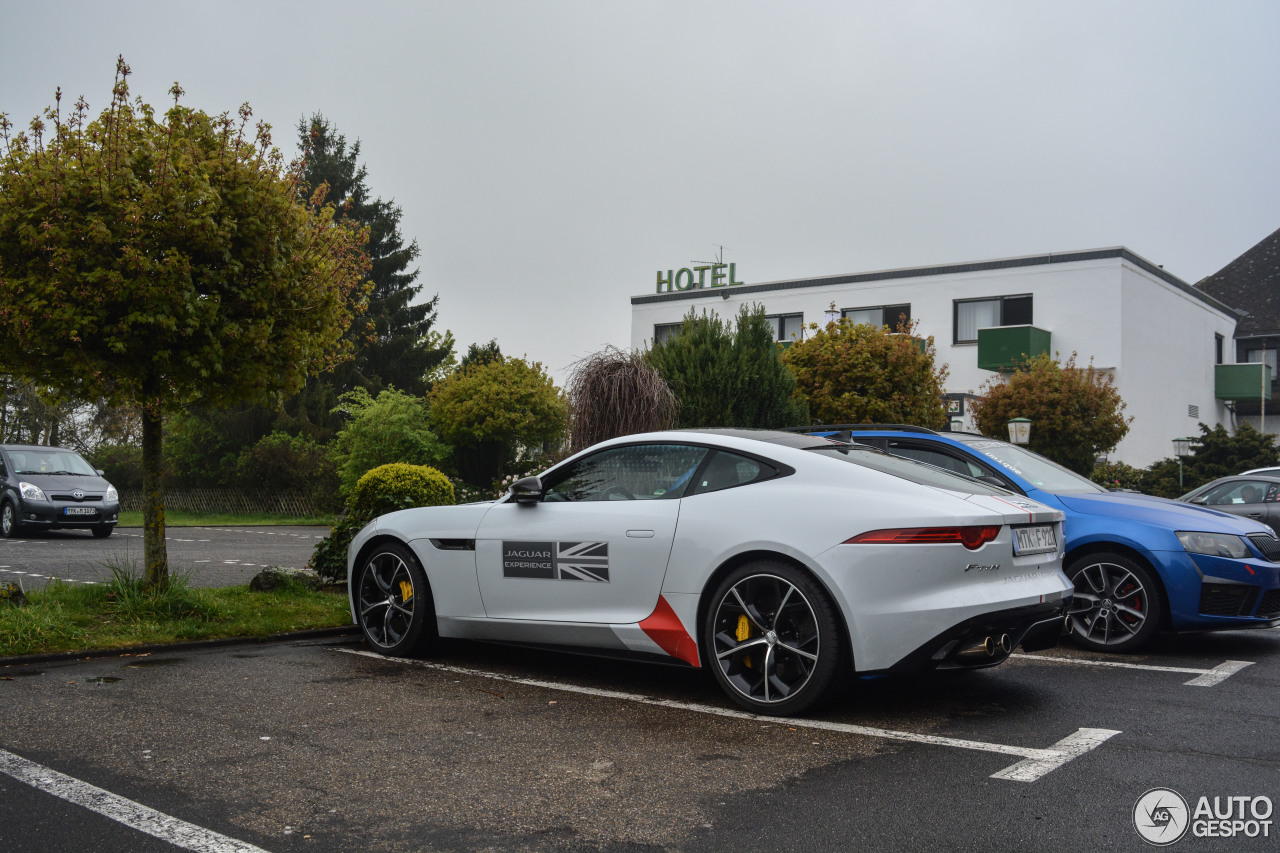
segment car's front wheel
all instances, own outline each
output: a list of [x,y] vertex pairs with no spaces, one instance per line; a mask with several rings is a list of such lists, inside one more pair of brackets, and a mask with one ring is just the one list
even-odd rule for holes
[[1070,613],[1073,628],[1072,641],[1087,649],[1110,652],[1132,652],[1147,644],[1159,629],[1164,606],[1158,581],[1147,567],[1121,554],[1102,552],[1079,557],[1068,566],[1066,572],[1075,587]]
[[745,565],[731,572],[714,591],[704,630],[704,644],[711,669],[723,689],[739,705],[756,713],[781,716],[801,713],[826,697],[835,683],[842,658],[838,616],[830,597],[818,582],[806,572],[783,562],[764,561]]
[[366,640],[379,652],[390,655],[413,654],[436,637],[436,621],[433,601],[424,571],[411,551],[400,543],[384,543],[373,550],[357,569],[353,596],[357,619]]
[[17,513],[12,502],[7,500],[0,504],[0,536],[6,539],[12,538],[18,535],[21,526],[18,520]]
[[114,529],[114,525],[97,525],[92,528],[92,533],[95,538],[107,538],[111,536]]

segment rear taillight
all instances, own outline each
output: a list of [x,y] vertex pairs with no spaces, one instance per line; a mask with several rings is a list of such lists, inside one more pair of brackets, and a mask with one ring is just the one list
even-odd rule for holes
[[975,550],[996,538],[1000,532],[1001,526],[977,526],[883,529],[860,534],[847,540],[844,544],[923,544],[958,543],[970,550]]

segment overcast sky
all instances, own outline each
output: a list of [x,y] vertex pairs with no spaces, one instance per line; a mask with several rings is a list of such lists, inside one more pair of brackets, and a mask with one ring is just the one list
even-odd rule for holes
[[298,119],[319,110],[361,148],[373,192],[402,206],[405,238],[419,240],[423,296],[439,294],[438,323],[465,345],[496,337],[504,353],[540,359],[561,382],[574,361],[608,344],[629,346],[630,296],[653,292],[656,272],[715,257],[719,244],[744,283],[1122,245],[1192,282],[1212,273],[1280,226],[1279,2],[1195,2],[742,2],[236,2],[0,0],[0,109],[22,126],[62,88],[68,104],[83,93],[96,114],[107,102],[117,53],[133,66],[132,91],[159,107],[175,79],[186,89],[185,104],[210,112],[233,111],[245,100],[275,128],[277,144],[292,156]]

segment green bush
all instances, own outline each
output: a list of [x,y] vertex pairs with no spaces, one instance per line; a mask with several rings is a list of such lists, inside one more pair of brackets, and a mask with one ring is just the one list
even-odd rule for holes
[[103,470],[106,479],[119,490],[140,490],[142,486],[142,469],[141,448],[136,446],[111,444],[99,446],[89,460],[94,467]]
[[346,515],[333,529],[327,538],[318,543],[308,565],[322,577],[331,581],[345,581],[347,565],[347,551],[354,536],[374,517],[393,511],[415,507],[455,504],[454,487],[446,476],[434,468],[403,463],[392,463],[372,469],[359,479],[348,498]]
[[1141,482],[1146,470],[1134,467],[1122,462],[1105,462],[1096,464],[1090,477],[1092,481],[1108,489],[1126,489],[1141,490]]
[[949,368],[938,365],[932,337],[917,339],[915,322],[899,323],[895,332],[885,326],[855,323],[851,318],[841,318],[811,332],[807,338],[793,343],[783,355],[783,361],[796,377],[795,396],[807,402],[809,414],[814,424],[869,423],[898,423],[937,428],[946,423],[943,393]]
[[253,489],[298,492],[308,497],[320,511],[334,512],[340,508],[336,466],[325,447],[306,436],[293,436],[277,430],[241,452],[237,461],[237,478],[240,485]]
[[377,466],[397,462],[404,462],[416,465],[436,465],[448,457],[449,447],[440,441],[427,423],[427,408],[424,400],[391,389],[383,391],[374,399],[362,387],[341,396],[344,404],[338,408],[352,418],[337,435],[332,446],[332,455],[337,466],[341,493],[347,496],[362,476]]
[[1234,434],[1230,434],[1221,423],[1211,428],[1202,423],[1198,425],[1202,436],[1192,439],[1192,454],[1181,461],[1182,476],[1179,484],[1179,459],[1168,458],[1157,461],[1143,474],[1140,489],[1149,494],[1173,499],[1219,477],[1235,475],[1247,470],[1280,464],[1280,448],[1276,447],[1274,435],[1261,433],[1248,422],[1239,423]]
[[678,403],[677,428],[731,427],[750,428],[775,428],[808,424],[808,410],[803,400],[795,396],[798,389],[796,378],[784,363],[782,352],[762,306],[743,306],[732,321],[704,311],[700,317],[693,309],[684,317],[679,333],[665,341],[654,343],[644,356],[676,396]]
[[373,469],[359,479],[347,502],[348,516],[368,520],[383,514],[405,508],[455,504],[454,486],[445,475],[434,468],[400,463],[392,463]]
[[485,487],[507,474],[534,466],[541,455],[554,450],[563,441],[568,419],[567,400],[540,363],[511,357],[475,364],[461,369],[435,385],[431,392],[429,417],[436,434],[454,447],[453,460],[457,473],[468,483]]

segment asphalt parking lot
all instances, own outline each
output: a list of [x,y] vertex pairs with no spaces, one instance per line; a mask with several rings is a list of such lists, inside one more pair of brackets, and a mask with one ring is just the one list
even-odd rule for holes
[[[317,542],[329,534],[328,526],[251,526],[247,527],[168,527],[165,534],[171,570],[186,576],[194,586],[227,586],[247,583],[262,568],[269,565],[299,568],[305,566]],[[94,539],[89,531],[70,530],[44,531],[9,539],[0,539],[0,583],[18,582],[27,590],[40,588],[53,577],[71,583],[97,583],[111,576],[111,566],[132,567],[139,572],[142,560],[142,529],[121,527],[108,539]]]
[[[0,794],[9,817],[0,823],[0,850],[682,850],[1139,850],[1147,847],[1135,828],[1135,804],[1152,788],[1169,788],[1195,809],[1200,801],[1257,810],[1280,799],[1279,631],[1162,636],[1147,655],[1112,658],[1064,648],[1015,658],[994,670],[856,681],[837,704],[801,721],[741,715],[701,672],[467,643],[450,643],[429,660],[403,661],[375,657],[354,639],[292,642],[58,662],[0,668],[0,701],[7,712],[0,740]],[[1233,838],[1197,837],[1193,825],[1173,850],[1275,850],[1274,816],[1242,823]],[[1199,829],[1222,834],[1224,821],[1199,820]]]

